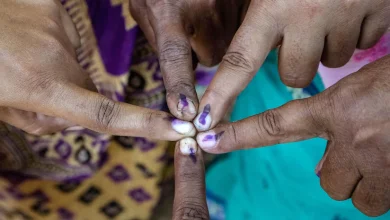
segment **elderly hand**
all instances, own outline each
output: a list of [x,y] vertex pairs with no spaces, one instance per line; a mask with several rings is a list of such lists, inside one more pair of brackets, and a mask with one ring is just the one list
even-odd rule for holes
[[198,147],[195,140],[191,138],[186,138],[176,144],[175,155],[175,197],[173,207],[173,220],[181,220],[185,219],[192,220],[209,220],[209,215],[208,208],[206,202],[204,161],[202,151]]
[[242,20],[244,14],[249,3],[249,0],[159,0],[130,0],[130,7],[132,16],[136,19],[151,44],[158,53],[165,86],[167,91],[167,101],[170,111],[175,117],[186,120],[191,120],[196,116],[198,108],[198,101],[194,86],[194,77],[193,70],[196,66],[198,62],[207,66],[211,66],[220,62],[223,56]]
[[155,139],[176,140],[195,134],[195,129],[191,123],[174,119],[168,114],[113,101],[97,93],[94,85],[88,75],[81,67],[77,61],[76,49],[80,46],[80,38],[69,16],[57,0],[2,0],[0,10],[0,27],[1,31],[0,44],[0,120],[34,134],[44,134],[61,130],[72,125],[79,125],[100,132],[117,135],[149,137]]
[[210,131],[198,134],[197,141],[203,150],[213,153],[222,153],[242,149],[302,140],[314,137],[322,137],[328,140],[327,150],[318,168],[321,180],[321,186],[333,199],[340,200],[351,198],[355,206],[364,213],[371,216],[378,216],[387,212],[390,208],[390,104],[390,55],[380,60],[368,65],[359,71],[345,78],[319,95],[306,99],[293,101],[279,108],[271,110],[244,120],[219,126]]
[[251,80],[272,48],[280,45],[279,60],[279,70],[281,79],[286,85],[294,87],[304,87],[310,83],[316,72],[320,61],[328,67],[339,67],[345,64],[351,57],[356,47],[363,49],[373,46],[388,28],[390,21],[390,1],[384,0],[293,0],[252,0],[243,22],[230,45],[215,77],[205,93],[199,105],[200,113],[194,122],[198,130],[203,131],[215,127],[225,114],[228,108],[239,94]]

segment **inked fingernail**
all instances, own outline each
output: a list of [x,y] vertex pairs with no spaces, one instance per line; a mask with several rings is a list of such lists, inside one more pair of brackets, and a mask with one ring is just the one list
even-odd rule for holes
[[179,144],[180,150],[183,155],[187,155],[192,157],[196,155],[197,149],[197,145],[196,141],[192,138],[185,138],[181,140],[180,140]]
[[323,167],[323,160],[324,162],[323,158],[317,165],[315,169],[315,172],[318,177],[320,177],[321,173],[322,165]]
[[179,94],[179,100],[178,105],[177,107],[179,112],[181,112],[186,111],[192,114],[195,114],[196,112],[195,106],[192,100],[188,99],[184,94]]
[[206,149],[210,149],[215,147],[218,142],[221,138],[224,133],[224,131],[222,131],[218,133],[216,133],[212,131],[209,132],[198,134],[197,139],[197,141],[200,147]]
[[204,131],[210,128],[211,122],[211,118],[210,114],[211,108],[210,104],[207,104],[204,108],[202,112],[198,115],[194,122],[194,123],[196,127],[199,131]]
[[177,132],[184,135],[189,136],[193,136],[196,134],[196,130],[194,126],[191,122],[183,121],[178,119],[174,119],[170,121],[173,129]]

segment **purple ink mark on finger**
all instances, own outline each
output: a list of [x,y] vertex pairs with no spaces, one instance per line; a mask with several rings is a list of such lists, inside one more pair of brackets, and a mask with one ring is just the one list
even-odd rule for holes
[[320,177],[321,175],[321,171],[319,171],[316,173],[317,177],[321,178]]
[[197,159],[193,148],[190,148],[190,153],[191,151],[190,155],[189,155],[195,165],[196,161],[197,163]]
[[221,137],[224,133],[226,131],[223,131],[219,133],[214,135],[206,135],[202,140],[202,142],[213,141],[217,142]]
[[199,118],[199,122],[203,125],[207,124],[206,123],[206,118],[210,112],[211,106],[210,108],[210,104],[207,104],[204,108],[203,112],[202,113]]
[[168,116],[163,119],[166,120],[170,122],[174,122],[176,119],[176,118],[172,116]]
[[185,95],[183,94],[179,94],[181,104],[183,105],[183,108],[188,107],[189,104]]
[[174,119],[171,121],[173,126],[179,125],[187,123],[187,122],[177,119]]

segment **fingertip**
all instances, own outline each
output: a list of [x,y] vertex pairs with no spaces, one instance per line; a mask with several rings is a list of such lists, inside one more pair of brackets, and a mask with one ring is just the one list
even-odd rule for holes
[[179,94],[179,98],[177,102],[177,111],[186,116],[191,117],[192,120],[196,115],[197,112],[195,102],[191,99],[189,98],[185,95],[181,93]]
[[189,121],[193,120],[196,116],[197,112],[197,100],[192,98],[189,98],[189,96],[182,93],[180,93],[176,95],[167,95],[167,99],[168,105],[169,108],[171,113],[176,117],[183,120]]
[[216,153],[218,144],[220,140],[225,132],[226,131],[222,131],[216,132],[218,131],[210,130],[212,131],[202,132],[204,133],[199,133],[196,138],[198,143],[199,147],[203,149],[204,151],[212,153]]
[[188,137],[189,138],[185,138],[179,141],[179,148],[182,155],[190,156],[192,155],[196,155],[197,149],[198,148],[197,145],[196,141],[192,138]]
[[212,122],[212,120],[210,112],[211,112],[211,108],[210,104],[206,104],[202,111],[203,112],[200,112],[193,122],[195,126],[198,131],[205,131],[210,129]]
[[174,119],[171,121],[171,125],[174,130],[178,133],[182,135],[188,136],[190,137],[195,136],[196,132],[196,130],[194,126],[191,122],[184,121],[179,119]]

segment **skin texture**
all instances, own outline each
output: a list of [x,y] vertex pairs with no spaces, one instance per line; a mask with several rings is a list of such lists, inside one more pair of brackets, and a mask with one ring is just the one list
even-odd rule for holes
[[1,31],[0,46],[0,103],[0,121],[6,122],[33,134],[40,135],[58,131],[70,126],[77,125],[100,132],[115,135],[148,137],[156,139],[177,140],[190,135],[181,135],[173,129],[170,121],[166,120],[170,115],[166,113],[147,109],[113,101],[97,93],[94,85],[88,75],[80,66],[77,61],[77,49],[80,45],[80,39],[70,18],[57,0],[3,0],[0,9],[0,27]]
[[[228,1],[190,0],[131,0],[131,11],[159,55],[167,93],[168,106],[173,115],[184,120],[192,120],[201,116],[206,105],[210,105],[207,128],[200,126],[194,121],[198,131],[204,131],[214,127],[219,123],[234,100],[250,81],[263,62],[270,50],[279,46],[279,70],[281,79],[286,85],[294,87],[305,87],[313,78],[321,60],[327,67],[339,67],[348,62],[355,48],[365,49],[373,46],[389,27],[390,1],[384,0],[340,0],[277,0]],[[383,126],[389,114],[388,109],[375,108],[385,95],[385,87],[372,84],[379,67],[387,62],[382,61],[369,70],[363,70],[353,78],[362,88],[352,89],[357,83],[345,80],[318,96],[309,100],[293,102],[276,111],[271,111],[244,121],[216,128],[209,134],[214,135],[226,131],[219,139],[215,138],[217,145],[215,149],[203,148],[209,152],[220,153],[236,150],[237,146],[246,147],[262,146],[304,139],[315,136],[322,136],[329,139],[329,148],[320,168],[321,184],[333,199],[344,199],[352,196],[355,205],[366,215],[379,215],[388,210],[389,203],[388,166],[389,157],[374,151],[377,145],[373,144],[359,148],[355,142],[357,135],[371,134],[360,129]],[[217,73],[199,104],[196,98],[193,82],[194,54],[202,64],[210,65],[222,61]],[[198,116],[177,110],[182,93],[194,103]],[[364,150],[371,152],[372,159],[364,158]],[[373,143],[377,142],[378,137],[386,137],[374,132]],[[355,108],[354,102],[365,103],[365,107]],[[366,95],[362,90],[369,88],[371,96]],[[378,147],[383,151],[388,153],[388,147]],[[349,177],[347,182],[340,181],[344,176]],[[361,91],[358,95],[354,96],[354,91]],[[380,85],[381,80],[376,78],[376,82]],[[354,117],[349,113],[356,110]],[[354,192],[351,186],[357,186]],[[282,118],[278,112],[284,113]],[[314,121],[307,120],[314,117]],[[342,184],[349,184],[347,188]]]
[[[193,102],[196,109],[203,109],[207,104],[211,105],[211,128],[215,126],[224,115],[224,110],[247,84],[272,48],[280,44],[280,70],[282,80],[289,86],[304,87],[312,78],[320,60],[328,66],[335,67],[343,65],[349,59],[355,47],[367,48],[373,45],[388,27],[389,1],[383,0],[306,1],[298,0],[259,0],[245,1],[224,1],[131,0],[131,9],[159,56],[166,86],[168,104],[172,114],[182,119],[191,120],[197,115],[177,109],[181,93]],[[56,0],[2,0],[0,11],[0,79],[0,119],[32,133],[39,134],[56,131],[72,125],[79,125],[100,132],[117,135],[151,137],[155,139],[178,140],[184,137],[172,129],[168,114],[112,101],[96,93],[96,89],[88,76],[77,63],[77,49],[80,45],[79,38],[70,19]],[[219,153],[234,150],[238,146],[250,147],[304,139],[315,136],[322,136],[329,139],[328,150],[321,169],[321,184],[332,198],[340,200],[351,197],[357,208],[368,215],[381,215],[389,209],[389,140],[385,133],[389,130],[389,108],[384,103],[389,103],[388,57],[347,78],[320,95],[307,100],[293,102],[281,108],[243,121],[220,127],[218,133],[225,131],[216,148],[208,151]],[[180,155],[176,149],[176,193],[174,207],[174,219],[208,219],[204,189],[204,170],[201,150],[197,150],[195,166],[191,156]],[[212,65],[223,60],[217,75],[199,105],[195,94],[193,70],[198,60],[203,64]],[[239,25],[245,16],[244,24]]]
[[384,0],[292,0],[252,0],[250,4],[244,20],[234,37],[223,59],[216,75],[201,100],[198,109],[203,109],[207,104],[211,105],[211,116],[212,122],[209,128],[215,127],[222,118],[239,93],[246,87],[262,64],[271,49],[279,45],[279,69],[281,80],[287,85],[293,87],[304,87],[309,84],[315,75],[320,61],[328,67],[340,67],[347,63],[356,48],[364,49],[373,46],[380,38],[389,26],[390,6],[390,1]]
[[[234,0],[136,0],[130,0],[130,7],[131,13],[138,23],[144,32],[147,38],[158,54],[161,68],[167,93],[167,102],[171,113],[178,118],[189,121],[194,119],[197,114],[198,105],[198,101],[194,86],[194,75],[193,70],[199,62],[207,66],[211,66],[220,62],[228,47],[242,19],[240,15],[248,1]],[[195,111],[190,111],[189,108],[181,110],[180,97],[185,96],[194,106]]]
[[[322,137],[328,140],[327,150],[317,169],[321,179],[321,185],[331,198],[338,200],[345,200],[352,197],[353,204],[363,213],[370,216],[378,216],[387,212],[390,208],[390,138],[388,132],[390,128],[390,62],[390,55],[379,60],[350,75],[318,95],[307,99],[293,101],[283,106],[237,122],[221,125],[210,131],[198,134],[198,144],[204,150],[211,153],[223,153],[235,150],[271,145],[302,140],[314,137]],[[216,134],[224,132],[216,144],[212,146],[203,144],[200,140],[208,134]]]
[[173,220],[209,220],[209,215],[206,201],[205,190],[205,176],[204,161],[202,151],[198,149],[194,155],[183,155],[180,151],[179,141],[176,146],[175,155],[175,195],[173,209]]

